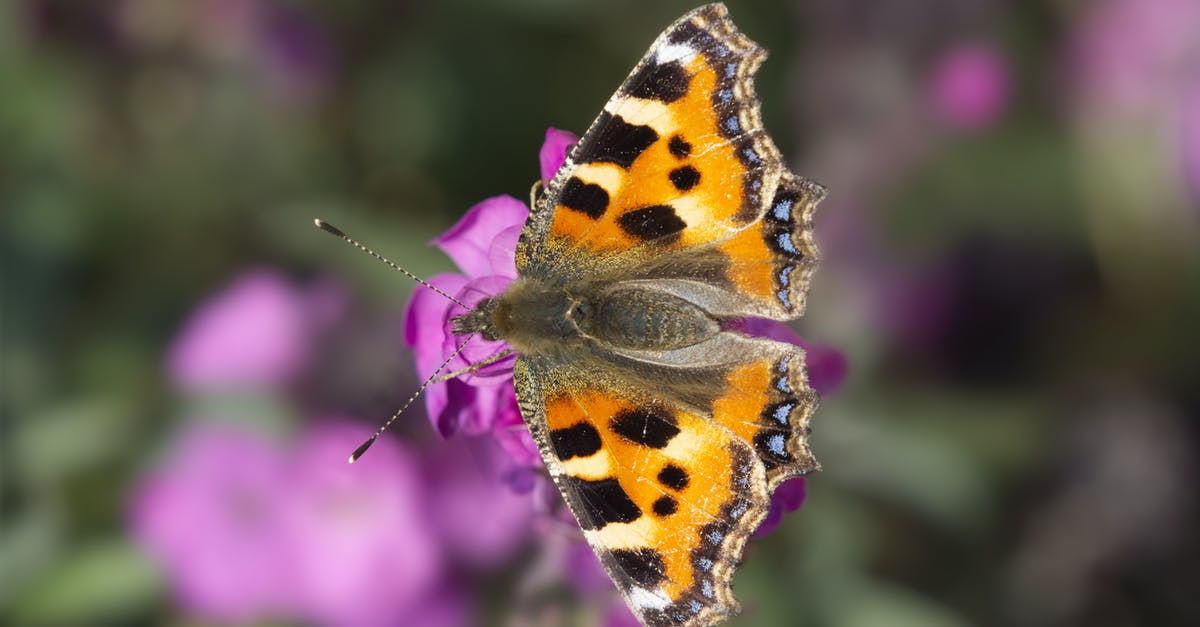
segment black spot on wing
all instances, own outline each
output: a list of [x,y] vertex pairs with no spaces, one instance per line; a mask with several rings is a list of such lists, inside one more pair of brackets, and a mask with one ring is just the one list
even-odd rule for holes
[[673,497],[667,496],[662,496],[653,503],[652,508],[655,514],[660,517],[664,517],[673,514],[677,511],[678,505],[677,501]]
[[653,240],[676,235],[688,226],[676,213],[673,207],[666,205],[655,205],[629,211],[621,215],[617,221],[622,230],[633,237],[644,240]]
[[650,146],[658,140],[659,136],[650,126],[634,125],[627,122],[621,117],[602,111],[596,123],[595,135],[582,150],[579,159],[588,162],[605,162],[614,163],[626,169]]
[[640,518],[642,512],[629,496],[616,479],[588,480],[567,476],[562,479],[571,485],[579,496],[582,510],[579,522],[583,530],[593,530],[602,528],[611,523],[630,523]]
[[691,166],[685,166],[675,169],[670,172],[668,176],[673,185],[680,191],[686,191],[696,186],[700,180],[700,172]]
[[623,410],[616,415],[610,423],[611,430],[621,437],[629,441],[656,449],[664,448],[676,436],[680,433],[675,416],[660,409],[651,407],[646,407],[630,410]]
[[559,201],[562,206],[581,212],[595,219],[602,217],[606,211],[610,200],[609,194],[600,185],[585,183],[576,177],[571,177],[564,186]]
[[671,62],[665,64],[649,63],[642,67],[629,83],[630,87],[629,94],[634,97],[644,99],[656,100],[666,103],[672,103],[683,97],[687,92],[691,77],[679,62]]
[[674,464],[668,464],[661,470],[657,476],[660,483],[676,491],[681,491],[687,487],[689,483],[689,477],[686,471],[682,468]]
[[618,549],[611,552],[611,557],[616,566],[627,575],[632,583],[647,590],[652,590],[658,587],[666,578],[665,565],[661,555],[656,550],[649,548],[639,548],[637,549]]
[[681,137],[680,135],[673,135],[668,144],[668,148],[671,154],[676,157],[681,159],[689,156],[692,150],[692,145]]
[[586,422],[581,422],[568,428],[550,431],[550,440],[555,453],[561,461],[576,457],[586,458],[592,456],[600,450],[602,444],[599,432],[590,424]]
[[702,49],[711,45],[714,41],[713,36],[690,21],[679,25],[669,38],[670,42],[676,44],[691,44],[694,48]]

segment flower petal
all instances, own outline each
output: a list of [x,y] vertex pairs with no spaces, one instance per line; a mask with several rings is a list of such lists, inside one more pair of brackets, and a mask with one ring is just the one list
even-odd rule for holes
[[792,512],[799,508],[806,496],[806,483],[804,477],[795,477],[780,484],[772,495],[769,511],[766,517],[759,526],[754,535],[760,537],[767,535],[780,525],[785,514]]
[[515,257],[517,243],[524,228],[523,224],[507,228],[496,235],[489,251],[489,263],[492,275],[509,277],[513,279],[517,278],[517,271]]
[[[447,326],[451,310],[455,304],[436,292],[419,286],[413,293],[405,314],[404,331],[405,343],[413,349],[419,375],[429,376],[446,356],[441,350],[445,337],[449,330]],[[454,294],[462,290],[470,282],[465,276],[458,274],[441,274],[428,279],[429,283],[447,293]]]
[[[528,541],[532,527],[530,519],[534,513],[532,497],[518,494],[504,485],[504,478],[511,463],[495,442],[488,437],[454,438],[435,447],[427,473],[434,495],[429,506],[429,512],[447,547],[459,561],[477,567],[492,568],[506,561]],[[487,524],[480,525],[480,514],[486,515]]]
[[489,198],[473,206],[459,222],[432,242],[449,256],[467,276],[474,278],[493,274],[490,254],[495,236],[511,227],[523,225],[529,213],[528,207],[522,202],[510,196],[503,195]]
[[189,612],[215,622],[243,623],[267,616],[289,602],[293,586],[287,561],[287,546],[277,533],[283,522],[282,499],[287,490],[287,473],[284,457],[274,445],[257,434],[228,427],[200,425],[183,432],[164,463],[139,480],[134,490],[130,513],[132,532],[141,546],[161,564],[169,583],[180,604]]
[[268,387],[285,383],[308,363],[313,330],[305,304],[305,295],[285,277],[275,270],[265,269],[245,272],[219,293],[202,304],[190,317],[168,350],[167,369],[172,380],[181,387],[191,390],[238,387]]
[[781,483],[776,489],[772,496],[773,501],[779,503],[784,512],[792,512],[798,509],[802,504],[807,496],[806,481],[804,477],[795,477]]
[[848,372],[848,362],[844,353],[837,349],[827,345],[813,343],[805,341],[800,344],[806,349],[806,360],[809,376],[810,384],[814,390],[823,395],[834,392],[844,381]]
[[346,451],[362,441],[364,427],[342,420],[322,420],[307,432],[291,456],[286,522],[282,531],[294,556],[293,576],[306,623],[334,625],[401,624],[403,616],[420,606],[437,585],[445,562],[438,533],[425,513],[432,496],[425,488],[418,457],[394,437],[380,438],[366,455],[352,466],[345,463]]
[[548,181],[552,179],[565,160],[568,151],[580,139],[573,133],[551,127],[546,130],[545,140],[539,152],[539,160],[542,180]]

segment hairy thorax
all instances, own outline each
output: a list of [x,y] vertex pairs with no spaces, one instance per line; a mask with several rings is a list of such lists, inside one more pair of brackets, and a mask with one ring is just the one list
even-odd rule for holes
[[550,286],[532,279],[518,279],[503,294],[480,304],[477,310],[456,320],[455,333],[478,332],[489,338],[505,340],[520,353],[543,354],[566,350],[592,343],[628,349],[669,350],[690,346],[709,338],[720,331],[719,322],[697,305],[676,296],[640,287],[626,287],[611,283]]

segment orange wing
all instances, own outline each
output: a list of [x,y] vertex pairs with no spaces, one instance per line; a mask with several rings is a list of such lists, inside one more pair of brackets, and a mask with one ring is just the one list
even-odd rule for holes
[[518,254],[518,267],[525,276],[559,276],[570,273],[579,255],[585,255],[593,268],[602,267],[608,258],[656,254],[722,240],[758,220],[775,191],[784,168],[777,149],[763,129],[752,78],[767,53],[737,30],[721,4],[698,8],[664,30],[572,152],[537,203]]
[[672,278],[704,283],[737,298],[727,300],[729,315],[791,319],[803,313],[805,292],[818,255],[812,236],[812,214],[825,189],[787,171],[774,144],[764,130],[751,79],[767,53],[735,28],[722,4],[704,6],[681,18],[661,35],[601,113],[536,203],[518,246],[517,261],[521,275],[552,281],[599,280],[603,281]]
[[520,403],[547,467],[592,546],[634,612],[647,625],[707,625],[739,611],[729,585],[745,542],[767,513],[771,491],[784,479],[817,468],[807,446],[808,420],[816,406],[816,395],[807,387],[802,350],[786,344],[723,333],[698,348],[702,353],[695,368],[669,366],[674,373],[654,372],[652,366],[625,363],[619,358],[564,360],[560,358],[521,356],[516,363],[515,378]]

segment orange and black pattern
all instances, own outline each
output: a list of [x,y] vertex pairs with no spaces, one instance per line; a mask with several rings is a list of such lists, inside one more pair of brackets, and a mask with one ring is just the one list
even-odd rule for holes
[[516,250],[519,279],[495,300],[496,332],[519,352],[513,375],[520,407],[550,473],[588,540],[636,616],[650,627],[712,625],[739,611],[729,585],[746,541],[767,514],[771,492],[784,480],[819,468],[808,447],[809,421],[818,401],[807,381],[803,350],[790,344],[742,336],[730,322],[752,316],[789,321],[804,312],[806,290],[817,259],[811,215],[825,194],[823,187],[789,172],[762,125],[752,79],[767,53],[737,30],[721,4],[699,7],[666,29],[616,93],[536,201]]

